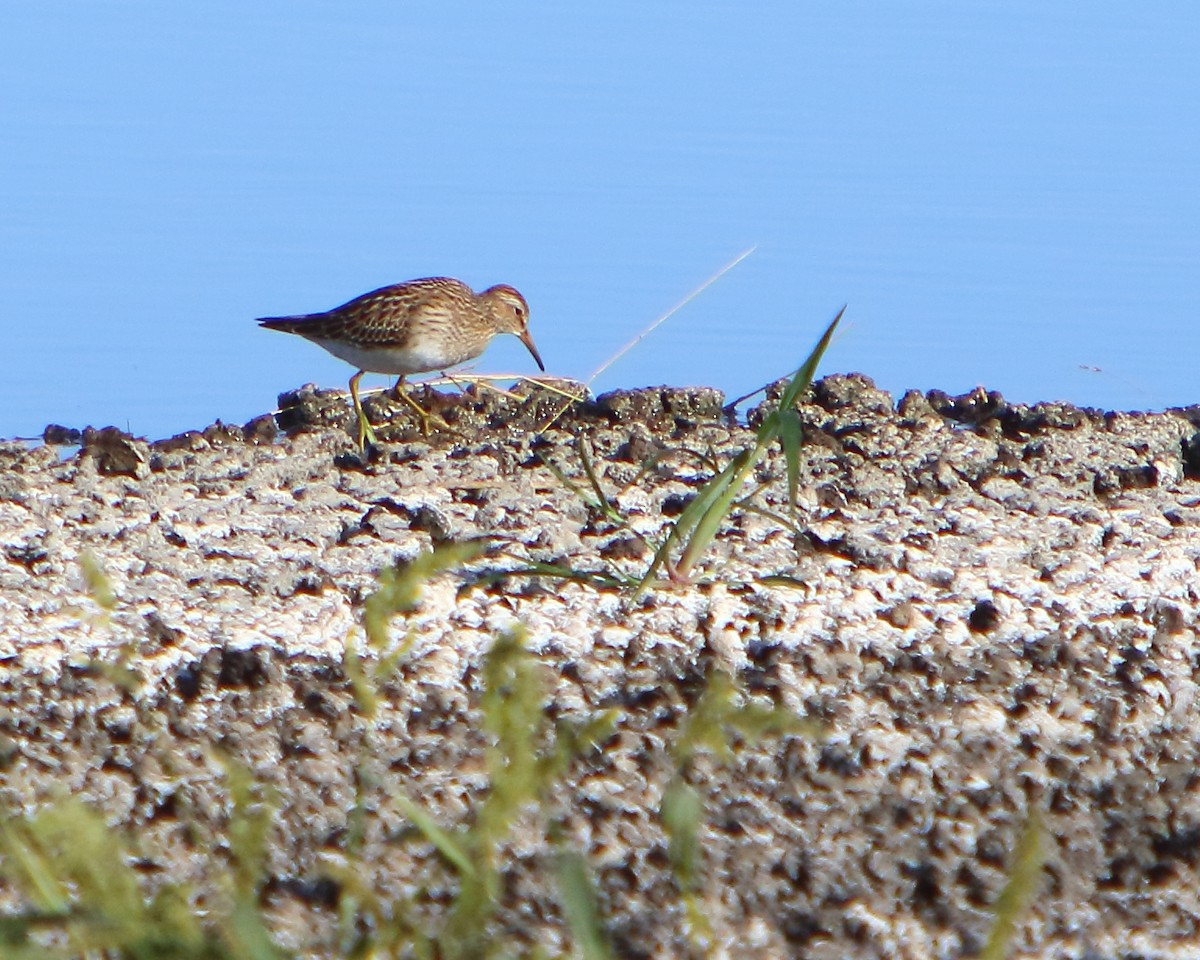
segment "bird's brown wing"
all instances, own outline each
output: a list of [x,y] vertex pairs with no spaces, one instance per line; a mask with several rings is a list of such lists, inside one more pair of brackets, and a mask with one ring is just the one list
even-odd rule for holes
[[368,346],[389,347],[404,347],[409,337],[413,319],[423,315],[444,312],[452,308],[456,302],[468,300],[472,293],[459,282],[446,278],[429,278],[384,287],[359,296],[340,306],[324,313],[275,318],[263,318],[258,321],[263,327],[297,334],[313,340],[340,340]]

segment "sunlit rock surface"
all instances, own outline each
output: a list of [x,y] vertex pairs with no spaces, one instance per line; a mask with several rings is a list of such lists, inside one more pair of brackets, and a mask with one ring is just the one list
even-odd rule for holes
[[[1195,957],[1200,949],[1200,715],[1196,634],[1200,552],[1200,410],[1118,415],[1052,404],[1015,408],[993,393],[908,395],[897,405],[862,376],[826,378],[805,404],[797,512],[790,516],[783,455],[773,450],[746,489],[758,510],[734,510],[688,583],[663,581],[638,597],[601,581],[644,573],[659,539],[718,466],[752,443],[760,411],[724,412],[716,391],[654,388],[571,406],[569,387],[415,395],[459,432],[424,438],[401,404],[381,396],[366,404],[383,444],[370,458],[353,451],[346,400],[307,388],[281,398],[279,416],[148,443],[111,429],[47,433],[80,448],[0,444],[0,794],[11,812],[28,811],[65,788],[137,827],[144,853],[165,878],[198,877],[208,856],[184,814],[218,826],[227,816],[221,769],[207,749],[216,743],[283,793],[267,897],[282,940],[295,949],[328,950],[334,941],[336,886],[323,881],[340,860],[360,762],[377,781],[360,872],[381,892],[432,918],[444,910],[452,879],[426,842],[399,839],[406,821],[387,799],[393,790],[421,799],[445,826],[463,825],[484,786],[477,712],[481,659],[496,634],[520,624],[549,677],[553,716],[582,719],[610,706],[621,710],[615,737],[576,763],[548,806],[594,873],[607,930],[620,956],[686,956],[684,913],[670,874],[657,809],[674,764],[668,747],[711,670],[729,670],[749,695],[822,721],[826,734],[739,745],[733,765],[702,761],[691,779],[707,800],[702,892],[717,957],[958,957],[981,946],[1027,810],[1040,810],[1049,834],[1044,884],[1017,941],[1028,957]],[[394,641],[412,643],[370,724],[357,712],[341,660],[347,641],[362,645],[361,610],[380,570],[444,542],[482,540],[482,557],[427,584],[418,610],[393,620]],[[543,820],[528,816],[512,838],[499,926],[555,951],[567,947]],[[127,662],[143,679],[136,693],[116,686],[95,664]],[[624,524],[596,509],[579,442]],[[576,579],[501,574],[538,564],[574,572]],[[84,569],[103,572],[89,590]]]

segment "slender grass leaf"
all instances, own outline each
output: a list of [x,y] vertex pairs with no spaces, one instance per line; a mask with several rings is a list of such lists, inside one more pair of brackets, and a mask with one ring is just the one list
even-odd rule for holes
[[987,941],[980,955],[981,960],[1003,960],[1008,954],[1018,921],[1034,897],[1044,862],[1044,853],[1042,849],[1042,823],[1036,809],[1031,809],[1016,848],[1007,881],[997,900],[994,910],[995,919]]
[[636,600],[653,580],[657,573],[668,560],[674,547],[690,534],[709,513],[713,506],[730,488],[749,456],[751,451],[743,451],[718,474],[709,480],[697,495],[681,513],[652,559],[651,563],[635,589],[631,599]]
[[799,454],[802,438],[799,418],[794,409],[797,400],[810,385],[818,365],[847,307],[843,307],[831,322],[807,359],[792,377],[782,393],[779,408],[767,414],[758,430],[755,446],[738,454],[729,464],[708,482],[675,522],[634,591],[631,599],[639,598],[663,566],[669,563],[672,551],[681,543],[686,544],[673,572],[681,579],[686,579],[726,519],[745,481],[772,441],[781,434],[788,468],[789,502],[794,511],[798,486]]
[[710,750],[724,761],[732,761],[732,755],[724,729],[724,725],[736,708],[734,701],[737,689],[733,679],[725,670],[716,670],[709,675],[703,692],[687,713],[682,730],[673,746],[673,752],[677,766],[682,768],[690,762],[694,753],[701,748]]
[[605,504],[603,498],[594,499],[590,497],[587,492],[558,466],[540,452],[537,452],[538,458],[544,466],[554,474],[555,478],[567,488],[584,503],[597,509],[604,510]]
[[394,614],[413,612],[416,608],[424,585],[437,574],[470,561],[483,553],[484,545],[474,542],[446,544],[420,554],[410,562],[398,564],[382,571],[379,576],[379,586],[366,600],[364,606],[363,623],[370,645],[377,648],[387,645],[388,623]]
[[698,873],[699,851],[698,837],[703,807],[702,801],[695,789],[677,776],[671,782],[664,791],[660,809],[660,817],[668,837],[668,854],[673,874],[682,892],[689,893],[694,890]]
[[[754,492],[734,503],[734,507],[744,513],[752,513],[774,521],[784,528],[794,533],[800,533],[800,528],[795,519],[763,507],[753,502],[751,498],[767,485],[763,484]],[[758,578],[759,582],[764,582],[763,578]]]
[[477,874],[476,868],[468,852],[455,835],[439,826],[433,818],[426,810],[402,793],[394,793],[393,798],[400,810],[455,869],[460,876],[474,878]]
[[349,638],[344,646],[343,663],[343,670],[349,681],[355,701],[366,716],[373,717],[378,707],[379,700],[376,685],[368,676],[362,660],[353,642]]
[[70,900],[36,841],[29,824],[13,821],[0,823],[0,849],[9,863],[0,862],[5,873],[30,895],[40,907],[42,913],[51,916],[64,916],[70,913]]
[[583,469],[596,498],[596,503],[607,518],[623,526],[627,523],[624,518],[609,499],[600,484],[586,440],[581,436],[578,441],[578,449]]
[[565,851],[559,855],[557,863],[557,876],[563,910],[568,926],[577,945],[585,960],[608,960],[613,956],[612,951],[601,924],[594,886],[583,859],[577,852]]
[[813,737],[820,737],[824,731],[817,721],[800,716],[784,707],[776,706],[769,707],[756,704],[746,704],[740,708],[732,710],[726,719],[729,725],[747,740],[753,742],[769,736],[804,734]]
[[795,589],[806,589],[812,587],[811,583],[796,577],[784,574],[775,574],[756,578],[754,582],[765,586],[784,587]]
[[274,945],[255,900],[239,899],[235,905],[232,914],[226,923],[224,933],[230,956],[236,960],[281,960],[288,955]]
[[252,773],[229,755],[215,749],[211,755],[223,768],[233,808],[228,827],[229,846],[233,862],[233,877],[238,900],[256,901],[260,887],[266,876],[266,862],[269,843],[276,826],[275,813],[280,804],[278,795],[270,788],[257,782]]
[[594,749],[611,737],[616,727],[620,712],[613,707],[590,717],[582,723],[571,722],[560,720],[555,727],[555,740],[556,750],[563,755],[563,764]]
[[803,439],[802,425],[797,412],[793,407],[778,410],[778,423],[779,435],[785,458],[787,478],[789,507],[794,512],[796,508],[799,474],[799,454]]
[[100,562],[90,550],[84,550],[79,557],[80,565],[88,592],[94,601],[99,607],[107,612],[113,611],[116,604],[115,592],[110,579]]
[[734,500],[739,494],[746,479],[761,454],[760,447],[756,446],[753,450],[742,452],[735,457],[721,476],[727,478],[708,500],[707,507],[698,519],[685,547],[677,567],[677,574],[684,579],[689,577],[692,570],[730,512]]
[[780,402],[780,409],[789,409],[795,406],[798,399],[810,387],[818,366],[831,341],[833,335],[846,310],[844,305],[829,325],[803,365],[799,368],[783,392]]
[[609,588],[619,588],[629,586],[635,582],[633,577],[619,575],[617,572],[577,569],[560,564],[542,563],[532,563],[526,566],[507,570],[492,571],[481,577],[480,584],[489,585],[512,577],[523,576],[534,576],[555,578],[591,584],[595,586]]

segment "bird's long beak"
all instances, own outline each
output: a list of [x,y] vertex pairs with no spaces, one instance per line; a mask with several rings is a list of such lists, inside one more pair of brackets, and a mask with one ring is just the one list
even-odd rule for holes
[[545,371],[545,367],[532,338],[527,329],[517,334],[518,337],[527,348],[536,362],[540,370]]

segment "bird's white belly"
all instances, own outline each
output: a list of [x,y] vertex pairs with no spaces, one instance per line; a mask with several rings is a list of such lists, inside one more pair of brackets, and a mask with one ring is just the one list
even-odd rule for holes
[[368,350],[347,342],[318,339],[313,339],[316,343],[335,356],[364,371],[398,376],[447,369],[466,358],[450,355],[445,350],[439,351],[393,348],[373,348]]

